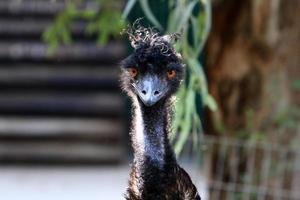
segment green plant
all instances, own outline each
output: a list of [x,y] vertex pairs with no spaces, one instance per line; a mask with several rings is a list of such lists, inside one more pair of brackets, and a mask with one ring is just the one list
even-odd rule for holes
[[175,140],[175,152],[178,156],[182,150],[184,145],[191,134],[193,135],[194,146],[197,146],[197,134],[202,133],[202,129],[200,117],[197,111],[197,95],[200,95],[202,100],[203,106],[208,106],[211,110],[215,110],[217,107],[215,102],[208,92],[207,83],[203,69],[203,67],[199,61],[199,57],[206,41],[211,27],[211,4],[209,0],[180,0],[168,1],[168,8],[169,12],[168,17],[167,26],[164,30],[163,27],[155,17],[151,9],[147,0],[129,0],[122,17],[126,18],[135,3],[139,3],[147,19],[161,31],[165,33],[171,33],[178,32],[182,33],[181,39],[175,47],[180,51],[187,66],[187,79],[177,94],[178,98],[176,105],[176,113],[173,124],[174,133],[172,139]]
[[49,46],[49,52],[50,54],[54,52],[60,44],[68,44],[72,41],[72,37],[71,32],[72,26],[76,20],[82,20],[86,22],[85,32],[88,36],[93,35],[98,35],[96,41],[98,45],[104,44],[108,41],[111,36],[118,37],[120,32],[125,26],[125,21],[121,19],[121,13],[122,11],[117,1],[101,0],[94,0],[95,6],[93,7],[82,8],[84,2],[79,0],[77,1],[69,1],[66,5],[66,9],[57,15],[52,25],[48,27],[46,31],[43,34],[43,39]]
[[[173,124],[173,129],[174,133],[172,137],[175,147],[175,153],[179,155],[188,138],[191,134],[196,148],[199,135],[202,131],[202,127],[199,113],[196,111],[199,107],[198,103],[197,96],[201,97],[202,106],[208,106],[212,111],[217,109],[215,101],[208,92],[207,83],[202,64],[198,61],[209,33],[211,26],[211,4],[210,0],[162,0],[158,3],[167,3],[168,7],[168,18],[166,27],[163,27],[152,11],[149,4],[151,0],[128,0],[122,15],[124,21],[132,11],[135,5],[139,4],[145,16],[155,27],[159,29],[161,33],[173,33],[177,32],[182,34],[181,40],[176,45],[177,49],[182,55],[187,67],[187,75],[186,80],[180,89],[177,95],[178,99],[176,103],[176,113]],[[58,15],[53,25],[44,33],[44,40],[50,44],[50,50],[55,49],[59,43],[68,43],[71,41],[70,32],[71,22],[75,19],[83,19],[88,21],[87,32],[90,33],[98,34],[98,43],[102,44],[107,41],[110,35],[115,35],[121,31],[125,23],[121,19],[121,9],[113,3],[117,1],[105,0],[94,0],[101,5],[102,11],[96,10],[77,10],[74,2],[69,4],[64,12]]]

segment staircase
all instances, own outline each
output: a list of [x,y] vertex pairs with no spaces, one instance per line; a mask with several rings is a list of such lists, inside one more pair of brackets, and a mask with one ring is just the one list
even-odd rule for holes
[[[76,37],[73,44],[61,47],[52,55],[47,54],[47,47],[41,39],[41,34],[52,21],[57,13],[64,9],[65,5],[64,0],[0,0],[0,163],[24,162],[29,163],[113,163],[120,162],[124,156],[124,109],[124,100],[118,87],[118,63],[124,56],[125,48],[121,42],[113,41],[104,46],[96,47],[95,42],[84,37],[83,23],[77,23],[74,27],[73,33]],[[87,7],[92,3],[87,1]]]

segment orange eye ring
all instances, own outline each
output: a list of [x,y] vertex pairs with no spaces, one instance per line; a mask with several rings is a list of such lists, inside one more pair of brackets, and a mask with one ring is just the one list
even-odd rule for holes
[[174,78],[176,74],[175,70],[171,70],[167,72],[167,76],[169,80],[173,79]]
[[130,76],[133,78],[137,76],[138,72],[136,68],[131,67],[131,68],[128,69]]

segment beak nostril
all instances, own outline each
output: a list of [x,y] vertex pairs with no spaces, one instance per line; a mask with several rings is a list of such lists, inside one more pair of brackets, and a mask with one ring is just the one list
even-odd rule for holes
[[154,94],[155,95],[159,95],[160,92],[159,91],[155,91]]
[[142,94],[144,94],[145,96],[146,92],[145,90],[144,90],[142,90]]

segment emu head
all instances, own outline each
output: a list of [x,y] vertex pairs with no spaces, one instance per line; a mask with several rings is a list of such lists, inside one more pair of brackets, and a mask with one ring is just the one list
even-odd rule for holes
[[127,30],[131,44],[134,49],[134,52],[121,62],[122,75],[121,73],[122,88],[127,92],[127,94],[132,97],[137,97],[138,100],[146,106],[150,107],[161,101],[164,101],[172,96],[177,90],[184,76],[184,66],[180,54],[176,52],[172,44],[172,42],[176,41],[179,36],[178,34],[167,35],[165,36],[160,36],[150,28],[144,28],[140,26],[135,30],[131,28]]

